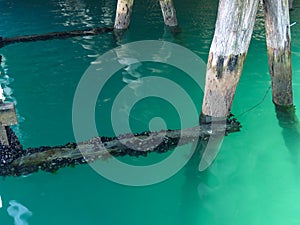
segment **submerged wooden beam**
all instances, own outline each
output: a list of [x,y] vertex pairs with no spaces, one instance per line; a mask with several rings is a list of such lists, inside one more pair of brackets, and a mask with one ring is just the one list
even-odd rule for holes
[[124,30],[128,28],[130,23],[130,19],[132,11],[134,0],[118,0],[117,6],[115,19],[114,28],[118,30]]
[[281,106],[288,106],[293,105],[292,79],[291,56],[291,39],[290,30],[289,7],[289,0],[264,0],[265,17],[266,35],[267,48],[269,65],[269,70],[272,81],[272,99],[275,104]]
[[61,31],[63,32],[54,32],[43,34],[28,35],[15,37],[11,38],[6,38],[0,37],[0,48],[5,46],[11,44],[22,42],[23,42],[44,41],[54,39],[64,39],[72,37],[83,36],[89,36],[98,35],[103,33],[107,33],[113,31],[113,28],[107,27],[99,27],[95,28],[91,28],[83,30]]
[[229,115],[237,85],[239,81],[252,34],[256,16],[259,0],[250,0],[246,1],[234,0],[220,0],[219,3],[218,13],[213,40],[211,46],[207,65],[206,80],[202,110],[202,115],[214,117],[225,117]]
[[176,15],[176,11],[174,5],[173,0],[159,0],[160,4],[165,25],[172,27],[177,26],[178,24]]
[[118,137],[96,137],[83,143],[69,143],[63,146],[50,147],[44,146],[37,148],[30,148],[24,151],[15,134],[10,129],[8,130],[11,146],[4,145],[0,145],[0,176],[17,176],[26,175],[41,170],[49,172],[54,172],[63,167],[89,163],[99,159],[106,159],[112,156],[121,156],[125,155],[136,156],[145,156],[151,152],[155,152],[162,153],[173,149],[178,146],[184,145],[199,140],[203,142],[207,141],[210,136],[219,133],[224,134],[224,129],[226,134],[239,131],[241,126],[235,119],[228,119],[225,128],[222,122],[218,128],[215,124],[213,130],[210,124],[206,124],[188,129],[178,130],[167,130],[156,132],[144,132],[134,135],[132,134],[122,135]]

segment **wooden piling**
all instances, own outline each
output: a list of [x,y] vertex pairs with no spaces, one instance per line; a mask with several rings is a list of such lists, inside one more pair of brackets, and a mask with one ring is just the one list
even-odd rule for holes
[[290,29],[289,8],[289,0],[263,0],[265,15],[266,38],[269,66],[269,70],[272,81],[272,99],[275,104],[281,106],[289,106],[293,105],[292,80],[291,57],[290,43],[291,41]]
[[116,14],[114,28],[118,30],[122,30],[127,29],[130,23],[130,19],[134,0],[118,0],[116,12]]
[[18,123],[16,113],[15,108],[13,103],[5,103],[1,102],[0,105],[0,144],[4,145],[8,145],[10,144],[8,140],[7,133],[7,127],[14,125]]
[[165,25],[172,27],[177,26],[178,24],[176,15],[176,11],[174,5],[173,0],[159,0],[160,4]]
[[206,80],[202,110],[202,117],[225,117],[229,115],[237,85],[238,84],[251,38],[255,21],[259,0],[250,0],[246,1],[232,0],[220,0],[219,3],[218,14],[215,29],[214,37],[211,46],[207,65]]

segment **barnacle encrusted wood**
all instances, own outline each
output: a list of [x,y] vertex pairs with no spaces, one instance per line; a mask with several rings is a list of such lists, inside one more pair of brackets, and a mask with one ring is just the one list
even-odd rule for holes
[[198,142],[206,142],[210,136],[219,133],[228,133],[236,132],[240,130],[240,123],[233,119],[228,119],[224,128],[224,123],[220,123],[220,128],[215,125],[213,130],[210,123],[195,127],[181,130],[167,130],[156,132],[144,132],[137,134],[127,134],[116,137],[96,137],[84,142],[78,143],[69,143],[65,145],[52,147],[48,146],[42,146],[38,148],[29,148],[25,150],[22,147],[16,136],[8,126],[9,139],[11,146],[4,145],[0,145],[0,176],[19,176],[29,174],[41,170],[49,172],[54,172],[63,167],[89,163],[101,159],[106,159],[112,156],[122,156],[126,155],[135,156],[147,156],[148,153],[153,152],[163,153],[173,149],[177,146],[181,146],[189,143]]

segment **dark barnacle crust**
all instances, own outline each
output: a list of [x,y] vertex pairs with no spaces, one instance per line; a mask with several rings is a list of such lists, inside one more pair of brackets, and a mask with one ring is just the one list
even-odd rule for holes
[[64,39],[73,37],[84,36],[92,36],[110,32],[114,31],[112,27],[98,27],[94,28],[88,28],[84,30],[76,30],[68,31],[54,32],[43,34],[39,34],[31,35],[21,36],[10,38],[6,38],[0,37],[0,48],[1,48],[7,45],[16,43],[25,42],[43,41],[47,40],[56,39]]
[[221,126],[217,126],[212,132],[211,123],[207,120],[199,126],[181,130],[164,130],[156,132],[150,132],[146,131],[141,133],[133,134],[126,134],[115,137],[96,137],[81,143],[70,143],[60,146],[43,146],[36,148],[29,148],[24,150],[17,137],[11,129],[7,128],[8,139],[10,146],[0,144],[0,176],[20,176],[29,174],[41,170],[53,173],[61,168],[69,166],[73,167],[76,165],[89,163],[99,159],[105,160],[110,157],[124,156],[126,155],[138,157],[147,155],[152,152],[163,153],[174,149],[179,146],[194,142],[206,142],[212,133],[224,132],[225,128],[225,134],[239,131],[241,127],[240,123],[230,116],[226,121],[220,122]]

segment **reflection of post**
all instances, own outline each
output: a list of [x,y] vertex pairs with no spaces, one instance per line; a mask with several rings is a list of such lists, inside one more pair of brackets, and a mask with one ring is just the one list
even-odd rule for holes
[[133,2],[135,1],[131,0],[118,0],[116,12],[115,22],[114,27],[116,29],[121,29],[119,30],[127,29],[130,23],[130,18],[132,10]]
[[207,66],[204,99],[202,107],[202,114],[207,116],[218,117],[223,117],[228,116],[233,100],[237,85],[239,81],[245,59],[251,38],[258,6],[258,0],[238,1],[240,0],[220,0],[217,19],[214,36],[210,50]]
[[289,0],[264,0],[266,33],[268,54],[269,62],[269,69],[272,81],[272,90],[273,92],[272,97],[273,101],[276,105],[285,106],[290,106],[293,104],[292,81],[291,59],[290,44],[291,39],[290,32],[289,7]]
[[160,0],[160,4],[164,20],[164,22],[166,25],[171,27],[176,26],[178,25],[177,21],[175,8],[174,5],[173,0]]
[[289,8],[290,10],[293,9],[293,0],[289,0]]
[[293,161],[297,162],[299,158],[300,154],[299,150],[300,140],[300,125],[299,121],[295,112],[295,107],[293,106],[286,107],[278,106],[275,105],[276,113],[277,118],[280,126],[282,129],[282,133],[285,143],[286,146],[290,152],[292,156]]

